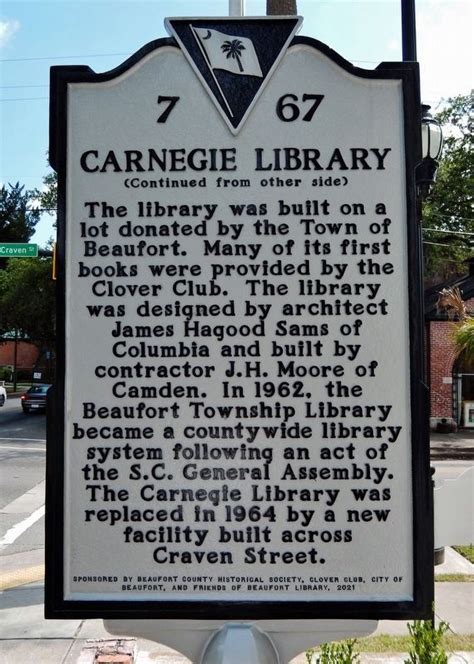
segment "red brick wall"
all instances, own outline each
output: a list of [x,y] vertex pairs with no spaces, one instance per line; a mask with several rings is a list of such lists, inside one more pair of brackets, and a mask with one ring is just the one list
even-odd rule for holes
[[[22,341],[17,341],[17,369],[29,369],[33,367],[38,357],[38,351],[37,347],[30,343]],[[8,341],[8,342],[0,344],[0,367],[6,365],[14,365],[14,341]]]
[[430,368],[429,374],[430,392],[430,416],[433,418],[452,418],[453,414],[452,401],[452,369],[455,358],[454,356],[452,339],[453,327],[453,322],[436,321],[430,323],[429,328]]
[[[448,321],[431,321],[428,325],[427,337],[428,357],[429,366],[428,371],[428,377],[430,389],[430,418],[453,418],[452,380],[453,365],[455,361],[452,338],[455,323]],[[468,312],[474,311],[474,297],[465,302]]]

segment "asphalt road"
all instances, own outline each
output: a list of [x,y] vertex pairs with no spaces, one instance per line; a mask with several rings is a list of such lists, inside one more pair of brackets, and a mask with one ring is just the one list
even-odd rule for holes
[[0,442],[6,438],[41,439],[45,440],[46,434],[46,417],[44,413],[38,413],[24,414],[21,408],[20,398],[9,398],[3,407],[0,408]]
[[12,554],[44,547],[44,518],[39,516],[21,533],[21,528],[13,529],[34,514],[44,505],[44,487],[46,439],[46,415],[38,413],[25,415],[22,411],[19,398],[9,399],[0,410],[0,550],[2,554]]

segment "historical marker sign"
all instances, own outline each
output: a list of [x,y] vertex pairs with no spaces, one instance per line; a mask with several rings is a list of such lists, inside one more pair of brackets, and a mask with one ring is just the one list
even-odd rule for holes
[[153,42],[112,73],[96,75],[88,67],[56,67],[52,74],[52,156],[60,181],[58,276],[60,288],[60,369],[56,393],[56,416],[49,433],[47,616],[232,618],[321,617],[402,618],[428,615],[432,598],[432,539],[419,297],[418,247],[413,178],[419,147],[417,65],[390,63],[371,71],[357,69],[315,40],[293,37],[298,19],[200,19],[169,19],[173,38]]

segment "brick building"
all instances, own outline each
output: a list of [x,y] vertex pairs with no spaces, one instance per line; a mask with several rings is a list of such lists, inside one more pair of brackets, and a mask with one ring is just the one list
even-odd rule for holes
[[455,322],[449,320],[446,312],[438,310],[437,304],[440,291],[446,288],[458,288],[462,296],[468,314],[474,315],[474,258],[469,261],[469,274],[438,285],[425,291],[426,350],[427,354],[427,379],[430,390],[430,424],[433,429],[441,422],[452,427],[474,426],[467,416],[468,402],[474,402],[474,364],[470,363],[462,355],[457,359],[454,354],[452,338]]
[[28,341],[19,339],[15,340],[10,338],[0,342],[0,369],[6,369],[5,379],[9,379],[13,374],[13,369],[15,365],[15,354],[16,360],[17,374],[29,381],[32,378],[34,370],[43,373],[46,371],[46,360],[44,356],[40,359],[40,354],[37,346]]

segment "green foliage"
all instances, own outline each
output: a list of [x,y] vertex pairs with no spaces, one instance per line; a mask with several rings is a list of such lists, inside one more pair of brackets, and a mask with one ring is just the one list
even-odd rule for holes
[[44,211],[51,215],[56,215],[57,209],[57,175],[55,172],[51,172],[43,178],[43,183],[44,187],[43,191],[37,191],[37,196]]
[[[411,643],[411,639],[409,635],[403,636],[395,636],[383,634],[378,634],[374,636],[358,639],[358,647],[361,652],[382,653],[390,653],[394,652],[405,653],[409,651]],[[442,644],[447,652],[464,651],[469,652],[474,651],[474,635],[460,635],[448,632],[443,635]]]
[[41,349],[53,347],[55,336],[55,283],[51,277],[51,259],[31,258],[14,258],[8,260],[6,269],[0,271],[0,318],[1,324],[0,335],[7,332],[18,331],[19,336],[27,338]]
[[[0,191],[0,242],[28,242],[31,237],[40,218],[40,213],[36,210],[32,210],[32,204],[35,197],[35,192],[24,190],[24,187],[17,183],[14,185],[9,184],[1,186]],[[5,267],[6,263],[6,259],[0,259],[0,267]]]
[[408,625],[409,632],[412,639],[412,643],[409,652],[409,659],[405,660],[404,664],[447,664],[448,658],[442,644],[442,638],[449,627],[447,623],[441,622],[437,628],[429,621],[414,621],[414,623]]
[[440,281],[456,275],[465,273],[463,262],[472,256],[474,235],[455,235],[447,231],[474,233],[474,221],[472,211],[474,185],[474,121],[474,94],[459,96],[447,100],[445,108],[435,118],[443,125],[444,147],[436,182],[430,195],[423,204],[423,232],[425,263],[425,271],[428,277],[436,278]]
[[470,583],[474,583],[474,575],[469,574],[457,573],[449,573],[445,574],[435,574],[435,582],[455,582]]
[[[320,654],[315,661],[315,664],[357,664],[360,660],[360,653],[358,652],[356,646],[357,642],[356,638],[339,642],[322,644]],[[315,653],[315,649],[311,649],[306,652],[306,657],[308,664],[312,664]]]
[[[408,635],[400,636],[395,636],[384,634],[376,634],[378,635],[357,639],[357,648],[359,652],[368,653],[407,653],[413,645],[413,637]],[[446,651],[451,653],[455,651],[474,651],[474,635],[460,635],[449,632],[444,632],[440,642]],[[305,652],[307,664],[313,664],[318,661],[315,659],[318,654],[317,648],[311,648]],[[332,662],[339,661],[345,660],[332,660]],[[432,629],[430,624],[428,629]],[[327,645],[322,647],[327,649]]]
[[453,547],[458,553],[474,564],[474,544],[469,544],[471,545],[457,545]]
[[474,317],[468,317],[463,321],[456,325],[453,335],[456,355],[463,357],[463,362],[467,365],[472,365],[474,369]]
[[11,371],[13,370],[8,367],[0,367],[0,381],[11,381],[12,379],[13,372]]

